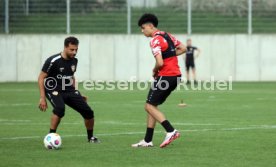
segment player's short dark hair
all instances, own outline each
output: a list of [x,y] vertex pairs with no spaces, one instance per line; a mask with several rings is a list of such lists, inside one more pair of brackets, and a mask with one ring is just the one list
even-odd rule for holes
[[157,27],[158,25],[158,19],[154,14],[146,13],[144,14],[140,17],[140,18],[138,22],[138,26],[140,27],[144,24],[147,23],[151,23],[155,26],[153,27]]
[[76,37],[70,36],[71,37],[67,37],[64,41],[64,46],[67,47],[70,45],[68,44],[77,45],[79,44],[79,41]]

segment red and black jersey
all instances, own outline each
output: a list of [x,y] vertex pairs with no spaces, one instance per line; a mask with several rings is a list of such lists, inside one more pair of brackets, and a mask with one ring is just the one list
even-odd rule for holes
[[[168,50],[169,46],[169,43],[173,42],[172,43],[174,46],[175,47],[179,46],[182,43],[170,34],[162,31],[156,31],[153,35],[153,37],[150,42],[150,46],[152,50],[153,55],[155,56],[159,54],[161,54],[162,55],[164,64],[163,65],[159,70],[158,76],[177,76],[181,75],[180,69],[178,63],[178,59],[176,55],[172,56],[171,54],[174,52],[175,54],[175,51],[172,51]],[[165,39],[169,37],[171,41]]]

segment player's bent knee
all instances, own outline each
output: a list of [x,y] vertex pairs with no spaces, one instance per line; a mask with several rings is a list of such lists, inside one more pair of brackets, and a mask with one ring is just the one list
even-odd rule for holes
[[145,111],[148,112],[149,108],[148,104],[149,105],[147,102],[144,107]]
[[144,108],[146,112],[150,112],[152,107],[156,106],[155,105],[148,103],[146,103],[144,107]]
[[84,119],[93,119],[94,117],[94,111],[92,110],[87,110],[80,112],[80,113]]
[[65,113],[66,112],[59,112],[55,110],[52,112],[60,118],[64,117]]
[[65,108],[63,107],[57,107],[53,109],[53,113],[59,117],[60,118],[64,117],[65,113]]

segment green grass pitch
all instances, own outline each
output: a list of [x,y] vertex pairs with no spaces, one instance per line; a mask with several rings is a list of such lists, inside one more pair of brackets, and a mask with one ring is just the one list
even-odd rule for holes
[[[49,128],[49,120],[51,113],[51,106],[45,114],[38,110],[39,93],[36,83],[0,83],[0,166],[25,166],[42,166],[53,167],[60,166],[64,167],[77,166],[104,166],[121,167],[125,166],[160,167],[166,166],[207,167],[276,167],[276,91],[275,82],[256,82],[248,83],[234,82],[232,91],[199,91],[185,90],[175,91],[160,108],[177,129],[181,132],[181,137],[166,148],[160,150],[159,145],[164,137],[164,132],[160,125],[157,125],[154,141],[155,147],[151,148],[130,148],[131,144],[143,138],[146,126],[145,121],[144,102],[147,94],[147,90],[122,91],[118,90],[88,91],[81,89],[81,92],[89,97],[89,103],[95,111],[96,120],[95,133],[103,143],[99,144],[89,144],[86,140],[86,132],[80,115],[67,107],[66,114],[59,127],[58,132],[64,141],[61,150],[46,150],[43,145],[43,139]],[[182,98],[189,105],[183,109],[177,106]]]

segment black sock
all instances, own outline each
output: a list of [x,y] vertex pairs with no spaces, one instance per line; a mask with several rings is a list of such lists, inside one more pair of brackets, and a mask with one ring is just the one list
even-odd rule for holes
[[87,134],[88,140],[92,139],[90,138],[93,137],[93,130],[87,130]]
[[161,124],[167,132],[173,132],[174,130],[173,126],[172,126],[168,120],[166,120],[161,123]]
[[49,133],[56,133],[56,129],[50,129]]
[[145,138],[144,139],[146,143],[147,141],[147,143],[152,141],[154,130],[154,128],[147,128]]

